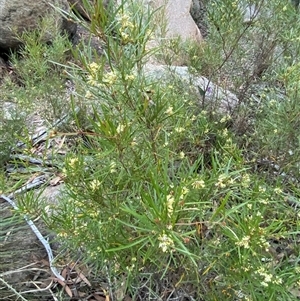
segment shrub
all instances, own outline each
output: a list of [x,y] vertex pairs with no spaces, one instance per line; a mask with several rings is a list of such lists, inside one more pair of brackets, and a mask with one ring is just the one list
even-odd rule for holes
[[[76,88],[71,104],[74,131],[78,138],[64,161],[65,191],[59,203],[52,208],[52,215],[44,219],[57,234],[65,246],[89,265],[97,278],[106,277],[111,296],[120,300],[127,294],[134,300],[164,299],[191,300],[294,300],[297,293],[299,270],[297,266],[300,251],[297,242],[300,231],[299,214],[295,209],[299,201],[299,109],[297,101],[299,92],[299,64],[294,60],[300,48],[293,38],[299,36],[299,25],[293,26],[296,34],[292,35],[291,25],[298,17],[291,7],[279,1],[272,1],[266,10],[264,1],[257,3],[261,16],[256,22],[244,25],[243,14],[235,1],[212,1],[207,8],[210,30],[207,43],[199,47],[172,40],[169,45],[175,55],[163,48],[148,50],[147,43],[155,32],[151,25],[153,15],[132,1],[124,1],[117,7],[106,10],[99,1],[93,15],[93,7],[84,1],[91,20],[90,32],[104,38],[104,56],[100,57],[94,54],[86,46],[74,51],[75,63],[66,69]],[[158,57],[171,61],[182,52],[190,67],[222,86],[238,94],[240,102],[236,110],[227,115],[218,113],[209,106],[198,106],[202,95],[189,94],[183,84],[171,78],[167,81],[158,81],[146,75],[143,68],[148,58],[156,52]],[[262,63],[267,65],[262,72],[257,72]],[[278,51],[286,54],[277,58]],[[268,15],[268,10],[277,14]],[[21,204],[26,209],[26,201]],[[82,20],[76,20],[87,26]]]

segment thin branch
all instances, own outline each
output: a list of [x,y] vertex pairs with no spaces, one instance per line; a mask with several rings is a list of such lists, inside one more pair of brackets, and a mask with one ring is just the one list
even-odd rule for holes
[[53,281],[52,279],[50,283],[47,287],[43,288],[40,288],[36,283],[31,281],[32,284],[38,288],[36,289],[25,291],[20,292],[20,294],[24,294],[33,293],[40,292],[48,290],[52,287],[53,283]]
[[8,287],[13,293],[24,301],[29,301],[26,299],[18,292],[9,284],[3,279],[0,277],[0,281]]

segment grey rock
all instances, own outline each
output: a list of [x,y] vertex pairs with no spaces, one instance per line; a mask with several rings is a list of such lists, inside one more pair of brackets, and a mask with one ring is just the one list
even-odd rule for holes
[[[57,26],[57,30],[66,33],[71,37],[76,31],[76,24],[59,13],[53,6],[68,13],[70,12],[70,7],[67,0],[0,0],[0,49],[7,51],[17,49],[22,44],[17,36],[22,34],[24,31],[36,29],[41,18],[53,18],[55,26]],[[49,28],[44,37],[45,42],[53,40],[53,34],[57,32],[54,28]]]
[[191,88],[192,92],[199,95],[199,99],[202,104],[203,97],[199,91],[203,91],[205,94],[204,101],[208,104],[213,104],[217,111],[221,113],[230,113],[238,104],[238,100],[237,96],[229,91],[224,89],[219,86],[214,84],[210,80],[203,76],[191,74],[188,67],[182,66],[172,66],[158,65],[146,64],[144,68],[144,72],[147,78],[151,80],[158,80],[162,82],[166,82],[171,79],[175,76],[177,81],[179,79],[184,85]]
[[[239,1],[239,7],[244,19],[244,24],[251,23],[254,21],[257,21],[263,14],[269,18],[273,18],[273,13],[269,8],[268,10],[268,5],[264,6],[265,5],[256,4],[254,1],[251,5],[251,3],[246,3],[243,1]],[[291,4],[295,7],[296,10],[299,9],[300,0],[290,0]],[[263,1],[262,4],[264,4]]]
[[[43,190],[38,190],[36,195],[40,197],[40,199],[44,201],[46,203],[44,204],[53,205],[57,205],[59,204],[59,200],[62,198],[63,194],[63,190],[65,189],[65,185],[63,184],[58,184],[60,185],[52,186],[46,186],[48,187],[41,189]],[[46,212],[50,215],[53,213],[50,209]]]
[[245,24],[250,23],[257,20],[260,16],[260,9],[257,5],[253,4],[244,4],[240,3],[239,5],[241,13],[242,13],[243,17],[243,21]]
[[182,41],[191,40],[197,43],[202,42],[203,38],[201,33],[197,25],[192,17],[190,13],[190,9],[192,5],[192,0],[140,0],[144,5],[148,5],[151,10],[156,10],[158,18],[155,20],[157,27],[163,29],[159,34],[161,39],[171,39],[179,37]]
[[[30,284],[38,278],[42,281],[46,280],[42,275],[49,277],[51,273],[50,269],[40,262],[41,259],[47,260],[47,254],[43,246],[38,239],[35,234],[26,223],[25,221],[17,217],[16,214],[14,218],[11,207],[0,198],[0,206],[1,226],[2,236],[1,247],[0,266],[0,273],[4,281],[10,285],[19,292],[31,290],[37,288]],[[35,222],[36,225],[42,233],[44,237],[49,237],[51,233],[40,220]],[[35,290],[34,296],[28,300],[46,300],[46,290],[39,294],[39,290]],[[7,289],[2,286],[1,291],[1,299],[4,300],[11,296],[11,290]],[[39,269],[43,273],[37,273],[31,268]],[[26,294],[26,301],[28,298],[29,294]],[[51,249],[56,254],[54,248]],[[50,294],[48,298],[52,298]]]
[[[16,105],[10,102],[7,102],[2,100],[2,103],[0,107],[1,111],[2,111],[1,118],[2,119],[6,121],[9,120],[11,121],[16,120],[18,114],[19,115],[21,115],[16,113],[17,108]],[[20,117],[22,116],[18,116]]]
[[190,13],[193,19],[200,30],[201,33],[204,38],[208,35],[208,29],[209,31],[208,25],[207,14],[207,10],[206,6],[207,4],[207,0],[192,0],[192,5],[190,11]]

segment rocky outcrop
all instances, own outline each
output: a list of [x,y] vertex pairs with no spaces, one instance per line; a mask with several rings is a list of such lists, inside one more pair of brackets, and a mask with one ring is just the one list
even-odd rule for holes
[[207,15],[206,2],[208,1],[202,0],[192,0],[192,5],[190,9],[190,13],[193,19],[200,30],[201,34],[202,34],[203,38],[207,37],[208,33],[208,24]]
[[66,12],[70,12],[70,7],[67,0],[0,0],[0,50],[7,51],[16,49],[22,44],[16,36],[27,30],[36,29],[39,22],[42,18],[53,18],[54,22],[52,22],[54,26],[57,26],[57,31],[51,27],[45,34],[44,41],[50,41],[53,39],[53,35],[58,31],[64,32],[71,36],[76,32],[76,24],[64,16],[52,7],[54,6]]
[[176,79],[176,82],[180,82],[183,86],[187,87],[186,92],[191,93],[198,96],[199,104],[203,105],[204,104],[214,108],[221,114],[228,114],[233,111],[238,104],[238,99],[236,95],[211,82],[211,81],[203,76],[191,74],[188,67],[184,66],[172,66],[160,65],[146,64],[144,67],[144,71],[146,78],[150,79],[150,83],[153,80],[163,83],[164,82],[166,83],[170,81],[170,79]]
[[[14,214],[11,207],[2,199],[0,194],[0,224],[1,232],[0,265],[0,270],[1,278],[12,287],[27,297],[21,300],[52,300],[51,294],[48,295],[47,291],[38,289],[32,283],[39,281],[39,285],[49,285],[52,283],[47,278],[52,276],[47,259],[47,254],[44,247],[40,242],[35,234],[25,221],[16,214]],[[18,300],[17,296],[13,297],[12,291],[5,288],[1,282],[1,300]],[[45,237],[51,235],[43,223],[40,220],[35,224]],[[29,294],[24,291],[34,290],[33,294]],[[55,248],[57,244],[51,245],[55,255]],[[39,269],[40,273],[34,273]]]
[[161,20],[162,24],[162,28],[165,24],[166,33],[165,31],[165,38],[174,38],[179,37],[183,40],[193,40],[199,42],[203,41],[203,38],[200,31],[192,17],[190,11],[192,4],[192,0],[147,0],[155,9],[160,8],[162,15]]

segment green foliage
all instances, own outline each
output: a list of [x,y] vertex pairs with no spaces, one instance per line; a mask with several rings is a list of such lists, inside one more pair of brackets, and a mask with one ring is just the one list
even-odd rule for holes
[[[45,83],[47,78],[49,80],[50,75],[53,76],[55,72],[60,71],[58,65],[66,61],[67,55],[71,45],[67,38],[60,35],[58,30],[50,32],[48,28],[55,28],[54,21],[51,19],[44,19],[36,30],[32,31],[24,31],[19,38],[23,45],[18,54],[14,54],[12,58],[12,62],[17,73],[22,77],[22,81],[28,88],[32,88],[38,85],[42,82]],[[51,42],[45,43],[46,39],[51,39]],[[18,59],[21,55],[22,60]]]
[[[208,40],[202,45],[182,44],[179,39],[163,43],[164,48],[156,49],[158,58],[170,63],[182,56],[194,73],[199,72],[225,88],[229,88],[238,94],[240,103],[234,112],[218,113],[209,106],[199,104],[200,97],[189,92],[188,87],[172,78],[167,81],[158,81],[146,75],[142,69],[153,51],[148,50],[147,44],[155,30],[151,25],[153,15],[132,1],[123,1],[119,7],[104,6],[100,0],[93,5],[88,1],[84,1],[87,15],[91,21],[90,27],[80,19],[76,19],[99,38],[103,38],[104,55],[99,57],[86,46],[74,51],[74,63],[71,68],[66,62],[64,41],[61,37],[50,47],[40,43],[35,34],[26,36],[22,60],[14,60],[26,87],[42,91],[49,74],[66,69],[76,88],[76,94],[72,99],[73,125],[81,137],[64,159],[65,192],[53,209],[51,217],[30,195],[20,202],[20,211],[29,214],[38,210],[68,249],[74,250],[92,267],[109,278],[108,282],[120,287],[125,278],[125,292],[137,298],[143,279],[152,279],[156,284],[149,284],[148,300],[153,299],[152,287],[165,280],[170,283],[159,292],[171,289],[184,292],[196,300],[294,300],[299,282],[299,236],[300,232],[299,213],[294,205],[299,203],[300,120],[299,87],[300,66],[296,59],[299,52],[299,16],[290,5],[281,1],[272,1],[267,10],[265,1],[257,1],[260,18],[245,25],[242,12],[236,1],[212,1],[208,6],[210,29]],[[262,160],[268,168],[260,168]],[[54,87],[62,78],[57,76]],[[53,113],[59,104],[53,103]],[[27,79],[33,69],[33,76]]]
[[13,145],[16,141],[16,133],[18,133],[20,124],[19,120],[17,119],[6,121],[4,119],[3,112],[0,117],[0,166],[0,170],[4,165],[4,164],[9,158]]
[[55,28],[49,19],[42,22],[39,28],[31,32],[24,32],[19,38],[24,45],[22,49],[17,53],[12,54],[10,58],[13,68],[11,77],[6,76],[1,84],[1,100],[0,125],[0,167],[2,167],[9,157],[11,151],[15,146],[18,140],[32,129],[28,127],[28,120],[32,115],[32,111],[49,120],[60,118],[67,110],[66,97],[61,94],[65,89],[63,81],[65,80],[62,71],[61,63],[66,61],[70,55],[70,49],[71,45],[67,38],[52,31],[54,37],[50,46],[44,42],[45,37],[50,34],[48,28]]
[[299,86],[296,90],[288,92],[288,99],[284,100],[275,93],[270,92],[266,97],[264,106],[263,106],[259,115],[260,120],[256,124],[256,133],[255,137],[257,146],[261,155],[277,158],[275,160],[277,165],[282,166],[283,171],[290,173],[292,173],[295,178],[298,179],[300,175],[299,164],[298,164],[300,153],[299,154],[300,146],[299,133],[298,129],[300,128],[300,108],[298,99],[299,91]]
[[[256,83],[257,78],[272,72],[278,67],[286,64],[297,63],[300,49],[298,41],[299,32],[300,16],[288,1],[222,1],[214,0],[207,3],[207,8],[210,27],[207,42],[200,48],[186,48],[182,51],[188,54],[189,58],[189,63],[206,76],[212,79],[212,81],[217,81],[221,78],[231,77],[230,82],[224,81],[220,84],[234,92],[235,91],[239,97],[241,103],[249,102],[253,87]],[[247,6],[252,11],[252,17],[244,16],[243,12],[247,12]]]
[[[68,107],[66,104],[66,97],[62,96],[62,93],[65,89],[64,84],[65,78],[61,64],[66,62],[70,57],[70,51],[71,45],[66,36],[61,36],[57,29],[55,33],[55,27],[52,19],[44,19],[36,30],[32,31],[25,31],[19,38],[23,45],[20,51],[12,55],[11,59],[18,82],[6,86],[6,92],[8,97],[18,105],[26,108],[31,112],[33,107],[40,106],[41,110],[37,110],[41,115],[49,120],[59,118],[67,111]],[[49,36],[53,36],[50,43],[44,42]],[[54,28],[54,32],[49,32],[49,28]]]

